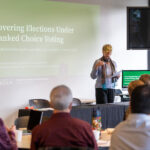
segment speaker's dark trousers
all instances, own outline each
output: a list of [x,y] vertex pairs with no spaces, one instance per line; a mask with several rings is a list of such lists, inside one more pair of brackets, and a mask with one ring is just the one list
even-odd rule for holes
[[101,88],[96,88],[96,104],[100,104],[113,103],[114,101],[115,93],[115,89],[107,89],[105,90]]

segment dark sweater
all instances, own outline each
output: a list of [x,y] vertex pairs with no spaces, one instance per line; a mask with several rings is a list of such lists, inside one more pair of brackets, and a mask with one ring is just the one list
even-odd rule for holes
[[91,126],[86,122],[75,118],[72,118],[70,114],[68,113],[56,113],[51,116],[49,120],[40,125],[37,126],[33,129],[32,134],[31,150],[36,150],[40,147],[90,147],[95,149],[96,150],[98,149],[96,141],[93,134]]
[[15,135],[14,132],[11,131],[7,132],[7,131],[1,118],[0,120],[0,150],[17,150],[17,144],[15,139]]

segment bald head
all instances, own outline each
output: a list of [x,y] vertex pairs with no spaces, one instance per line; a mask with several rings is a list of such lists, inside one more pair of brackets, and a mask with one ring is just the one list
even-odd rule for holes
[[68,87],[64,85],[60,85],[56,87],[52,89],[50,96],[51,104],[51,105],[54,109],[58,110],[62,111],[60,110],[65,110],[65,109],[69,108],[69,107],[72,102],[72,93],[69,87]]

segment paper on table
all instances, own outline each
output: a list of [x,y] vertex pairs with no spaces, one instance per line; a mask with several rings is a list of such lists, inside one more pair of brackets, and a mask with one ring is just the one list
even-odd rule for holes
[[98,143],[98,147],[109,147],[110,145],[110,141],[100,140],[98,140],[97,145]]
[[112,134],[114,132],[115,128],[108,128],[106,129],[107,133],[108,134]]

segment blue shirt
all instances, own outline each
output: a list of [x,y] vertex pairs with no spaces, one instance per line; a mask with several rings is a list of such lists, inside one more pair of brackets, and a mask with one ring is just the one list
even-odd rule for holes
[[114,133],[112,134],[110,150],[149,150],[150,148],[150,115],[142,114],[130,114],[127,119],[127,120],[120,123],[115,129]]
[[[102,81],[102,66],[99,66],[96,70],[96,65],[100,60],[101,59],[97,59],[94,63],[91,74],[90,74],[92,79],[96,79],[95,89],[96,88],[103,88]],[[106,64],[103,65],[106,65],[106,76],[105,83],[105,87],[109,89],[114,89],[115,87],[115,83],[112,83],[112,73],[110,65]],[[116,70],[117,66],[115,61],[114,61],[111,62],[114,64]]]

